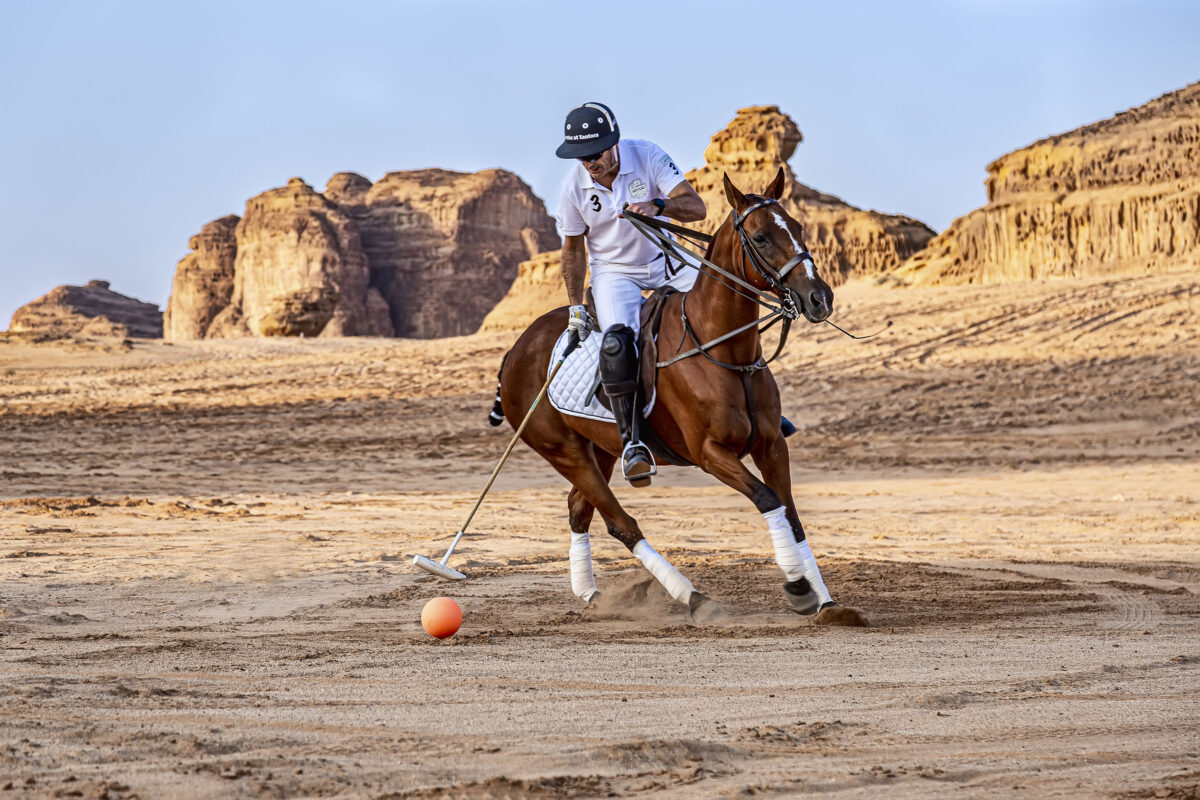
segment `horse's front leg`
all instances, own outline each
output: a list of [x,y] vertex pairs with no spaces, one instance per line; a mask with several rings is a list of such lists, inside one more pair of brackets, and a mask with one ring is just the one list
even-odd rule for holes
[[836,605],[824,583],[797,513],[792,493],[789,453],[784,437],[778,436],[755,447],[751,454],[766,483],[779,497],[781,504],[767,511],[760,510],[767,522],[774,547],[777,562],[789,581],[784,586],[789,608],[801,614],[812,614],[827,606]]
[[711,440],[703,449],[701,467],[724,483],[747,496],[766,520],[774,548],[777,563],[787,578],[784,588],[789,608],[799,614],[814,614],[827,605],[835,605],[823,581],[800,524],[791,495],[790,474],[787,449],[782,437],[760,441],[752,454],[766,482],[753,475],[731,449]]

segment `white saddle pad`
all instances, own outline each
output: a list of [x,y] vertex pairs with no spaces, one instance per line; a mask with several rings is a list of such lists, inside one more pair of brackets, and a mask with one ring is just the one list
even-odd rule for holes
[[[565,414],[615,423],[615,416],[598,401],[591,391],[596,384],[601,342],[604,335],[594,330],[566,360],[550,385],[547,395],[553,407]],[[567,344],[568,334],[565,330],[555,344],[550,365],[551,372]],[[643,416],[648,416],[653,407],[655,399],[653,395],[643,411]]]

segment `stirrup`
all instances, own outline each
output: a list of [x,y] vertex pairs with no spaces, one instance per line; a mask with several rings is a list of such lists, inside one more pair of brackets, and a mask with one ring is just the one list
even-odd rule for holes
[[[645,444],[639,441],[631,441],[624,446],[621,458],[623,477],[634,486],[639,488],[649,485],[651,477],[657,474],[657,465],[652,452]],[[626,471],[630,458],[634,453],[641,453],[645,455],[649,467],[647,471],[630,474]]]

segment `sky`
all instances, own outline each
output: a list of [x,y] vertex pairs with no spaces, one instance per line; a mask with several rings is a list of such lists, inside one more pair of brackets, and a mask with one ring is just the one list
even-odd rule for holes
[[805,137],[790,163],[801,182],[860,207],[917,217],[938,231],[986,201],[983,183],[989,161],[1043,137],[1085,125],[1200,80],[1200,3],[955,0],[875,3],[745,2],[467,2],[463,0],[305,2],[71,2],[55,0],[0,0],[0,324],[6,327],[14,309],[61,284],[106,278],[116,291],[165,307],[176,263],[188,253],[187,240],[211,219],[243,211],[247,198],[299,175],[320,191],[334,172],[351,170],[377,181],[388,171],[435,167],[464,171],[501,167],[522,176],[553,214],[566,164],[554,156],[567,110],[585,101],[611,105],[625,137],[653,139],[687,169],[701,165],[709,138],[749,105],[776,105],[795,120]]

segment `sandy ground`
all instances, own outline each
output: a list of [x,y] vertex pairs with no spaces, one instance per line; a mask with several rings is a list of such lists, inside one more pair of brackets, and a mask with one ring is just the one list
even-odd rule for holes
[[[980,288],[901,290],[858,283],[839,290],[837,322],[861,333],[895,321],[882,337],[855,343],[827,326],[799,328],[777,370],[787,412],[803,429],[791,442],[800,513],[834,595],[872,620],[869,629],[825,628],[786,612],[765,526],[748,502],[695,470],[672,470],[648,490],[617,489],[654,544],[727,611],[713,624],[693,625],[597,522],[592,531],[603,603],[584,609],[569,592],[564,482],[523,446],[502,473],[453,563],[472,577],[453,585],[412,570],[412,554],[441,555],[512,433],[485,426],[497,365],[512,337],[468,337],[440,341],[30,342],[10,335],[0,348],[0,797],[784,797],[817,792],[838,796],[1192,797],[1200,786],[1200,281],[1183,273]],[[436,642],[419,629],[422,603],[439,593],[456,597],[466,614],[459,636]]]

